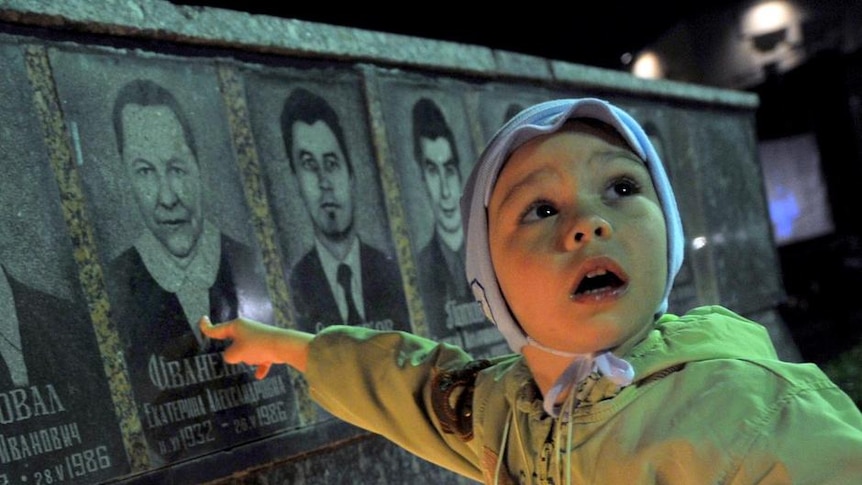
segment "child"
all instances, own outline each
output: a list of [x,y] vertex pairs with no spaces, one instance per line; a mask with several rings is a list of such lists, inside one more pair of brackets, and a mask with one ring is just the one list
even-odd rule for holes
[[488,318],[501,330],[514,354],[489,360],[474,360],[462,350],[410,334],[333,325],[314,335],[241,319],[216,325],[203,317],[200,328],[208,337],[234,341],[224,354],[225,361],[257,365],[257,377],[263,377],[272,364],[285,363],[304,373],[315,400],[337,417],[384,436],[418,456],[484,483],[679,483],[683,484],[748,483],[862,483],[862,415],[853,402],[813,365],[780,362],[763,327],[719,306],[700,307],[680,317],[666,313],[668,296],[683,255],[682,228],[674,197],[661,163],[643,130],[628,114],[600,99],[553,100],[527,108],[503,126],[487,146],[466,184],[462,205],[467,238],[467,277]]

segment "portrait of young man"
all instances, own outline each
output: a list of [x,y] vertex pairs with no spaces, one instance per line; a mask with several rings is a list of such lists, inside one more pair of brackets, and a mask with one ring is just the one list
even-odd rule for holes
[[420,80],[383,77],[380,82],[381,91],[387,93],[381,104],[392,161],[398,179],[401,198],[403,202],[416,276],[415,281],[423,311],[423,330],[431,337],[438,341],[463,347],[476,357],[490,357],[506,351],[506,344],[487,319],[466,282],[465,261],[466,242],[462,227],[460,203],[467,174],[471,171],[478,141],[472,137],[480,136],[470,123],[477,122],[484,128],[483,123],[491,112],[496,120],[492,122],[498,126],[505,107],[497,104],[485,109],[486,98],[480,98],[481,112],[470,112],[462,97],[460,86],[432,86]]
[[280,128],[289,169],[296,179],[303,205],[313,226],[313,246],[291,267],[286,270],[300,328],[314,332],[332,324],[357,325],[383,329],[407,330],[411,328],[398,265],[395,259],[367,243],[360,237],[356,222],[357,211],[370,210],[357,204],[357,191],[366,190],[358,186],[354,165],[341,122],[336,112],[325,98],[304,88],[296,88],[285,98],[280,117]]
[[431,335],[442,337],[453,333],[458,326],[454,321],[454,316],[446,316],[456,304],[471,301],[473,297],[464,275],[464,237],[461,218],[460,203],[463,182],[458,151],[452,132],[440,108],[432,99],[422,97],[412,107],[412,129],[413,153],[433,215],[433,233],[429,241],[418,250],[417,259],[419,284],[425,306],[426,317]]

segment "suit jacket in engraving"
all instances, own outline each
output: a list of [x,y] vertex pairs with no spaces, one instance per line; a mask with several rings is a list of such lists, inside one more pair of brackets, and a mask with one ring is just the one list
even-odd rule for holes
[[[410,331],[409,316],[403,291],[400,270],[396,262],[378,250],[360,241],[361,280],[366,322],[372,325],[391,320],[393,329],[398,330]],[[318,330],[318,324],[325,326],[342,323],[333,292],[328,283],[316,249],[312,249],[302,257],[290,272],[290,285],[296,310],[299,327],[303,330],[314,332]]]

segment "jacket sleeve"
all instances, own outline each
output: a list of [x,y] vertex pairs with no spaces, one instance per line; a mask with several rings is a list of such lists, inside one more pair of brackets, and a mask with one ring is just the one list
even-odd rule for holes
[[[383,332],[357,327],[331,326],[316,335],[310,344],[308,365],[305,375],[313,398],[326,410],[342,420],[383,436],[415,455],[461,475],[481,482],[482,476],[473,437],[459,432],[452,423],[442,422],[438,416],[441,403],[437,403],[437,413],[433,401],[442,399],[439,390],[435,391],[436,377],[443,373],[469,368],[474,359],[457,347],[439,343],[405,332]],[[446,404],[457,397],[445,394]]]
[[755,435],[740,468],[731,483],[781,483],[831,485],[862,483],[862,415],[853,401],[823,375],[821,382],[811,382],[806,388],[785,396],[768,408],[768,412],[755,418],[760,421],[761,431]]

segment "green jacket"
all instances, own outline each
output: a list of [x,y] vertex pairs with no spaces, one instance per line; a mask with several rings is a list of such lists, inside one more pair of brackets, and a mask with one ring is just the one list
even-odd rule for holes
[[541,396],[520,354],[501,357],[492,362],[476,362],[460,349],[404,333],[378,332],[352,327],[329,327],[312,340],[306,376],[314,398],[334,416],[384,436],[418,456],[460,474],[485,483],[718,484],[779,483],[862,484],[862,415],[856,405],[814,365],[779,362],[764,327],[718,306],[698,308],[681,317],[664,315],[646,339],[624,356],[637,371],[633,384],[620,389],[596,373],[587,378],[574,394],[572,418],[552,418],[543,411]]

